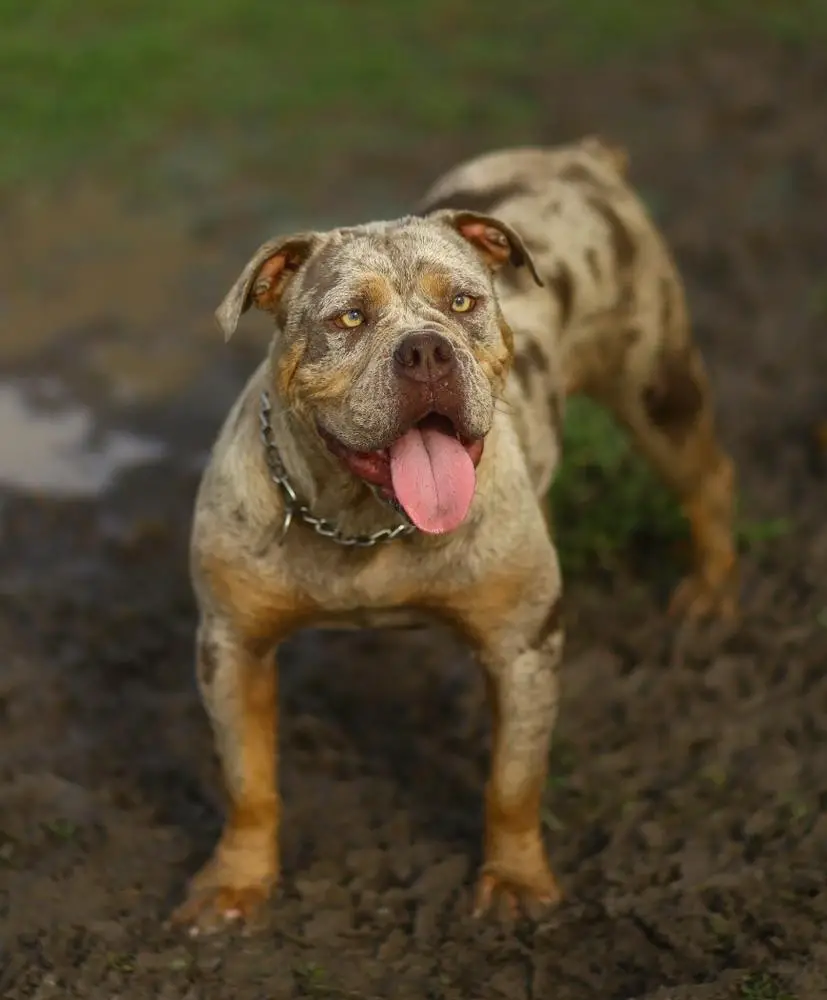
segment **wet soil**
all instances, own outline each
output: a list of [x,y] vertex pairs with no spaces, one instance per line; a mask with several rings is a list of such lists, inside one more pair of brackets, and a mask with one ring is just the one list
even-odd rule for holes
[[[253,244],[283,223],[263,170],[205,189],[71,186],[50,199],[21,199],[4,207],[1,363],[4,384],[65,430],[54,439],[22,418],[23,406],[3,395],[4,435],[0,505],[0,992],[4,997],[200,998],[329,997],[713,1000],[726,997],[821,998],[827,989],[827,889],[827,545],[825,459],[816,430],[827,415],[827,241],[827,147],[823,134],[827,63],[778,46],[724,46],[593,74],[551,71],[533,85],[548,114],[544,142],[602,130],[629,146],[635,176],[664,226],[686,275],[698,334],[714,377],[724,437],[738,461],[748,514],[789,519],[790,532],[745,557],[743,619],[734,629],[690,633],[665,621],[662,593],[642,579],[632,597],[625,580],[577,581],[566,596],[570,641],[547,813],[549,849],[568,899],[540,923],[475,923],[468,914],[479,840],[487,729],[479,678],[465,651],[438,636],[298,635],[283,656],[284,879],[264,930],[194,942],[164,928],[164,918],[220,829],[220,793],[209,730],[195,693],[191,655],[194,609],[186,573],[187,530],[197,476],[218,424],[264,347],[264,327],[251,322],[234,346],[222,346],[209,314]],[[307,222],[402,211],[424,184],[459,155],[497,144],[497,135],[440,138],[426,149],[343,155],[326,190],[303,193]],[[374,182],[389,202],[366,212]],[[80,446],[100,459],[84,479]],[[56,454],[74,474],[54,477]]]

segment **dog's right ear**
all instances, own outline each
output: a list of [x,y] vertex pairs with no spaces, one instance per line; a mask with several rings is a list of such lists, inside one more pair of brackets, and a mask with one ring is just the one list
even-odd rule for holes
[[230,339],[237,327],[241,316],[252,305],[266,311],[272,311],[280,300],[288,283],[309,256],[319,237],[314,233],[301,233],[269,241],[261,246],[250,259],[216,311],[216,319],[225,336],[225,341]]

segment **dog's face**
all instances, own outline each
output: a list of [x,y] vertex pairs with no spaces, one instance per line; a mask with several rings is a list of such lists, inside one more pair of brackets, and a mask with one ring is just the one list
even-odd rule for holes
[[[227,337],[232,334],[242,312],[252,304],[274,313],[277,329],[271,354],[281,399],[312,424],[328,448],[355,474],[398,503],[422,530],[449,531],[473,493],[474,473],[511,360],[513,342],[493,292],[492,271],[501,266],[526,266],[540,282],[520,238],[501,222],[475,213],[442,211],[426,218],[411,218],[322,233],[301,234],[266,244],[254,255],[216,313]],[[443,516],[449,506],[454,516]]]

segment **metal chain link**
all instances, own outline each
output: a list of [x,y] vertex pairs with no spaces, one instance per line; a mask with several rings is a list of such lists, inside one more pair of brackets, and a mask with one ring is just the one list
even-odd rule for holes
[[282,543],[294,519],[297,518],[309,526],[319,535],[343,546],[365,548],[411,535],[417,529],[409,523],[403,523],[391,528],[384,528],[370,534],[356,535],[345,535],[333,521],[315,516],[305,504],[301,502],[288,477],[274,440],[271,421],[272,406],[268,393],[263,391],[260,398],[260,432],[265,451],[265,456],[272,480],[282,491],[285,505],[284,516],[280,536]]

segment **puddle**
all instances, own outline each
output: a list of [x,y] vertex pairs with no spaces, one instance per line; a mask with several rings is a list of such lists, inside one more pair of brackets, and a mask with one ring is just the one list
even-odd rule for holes
[[[118,473],[127,468],[161,458],[167,453],[163,443],[125,432],[103,432],[97,427],[90,409],[66,399],[57,382],[41,381],[23,388],[20,384],[0,383],[0,484],[35,493],[77,497],[96,495],[110,486]],[[35,407],[31,401],[33,396],[38,401]]]

